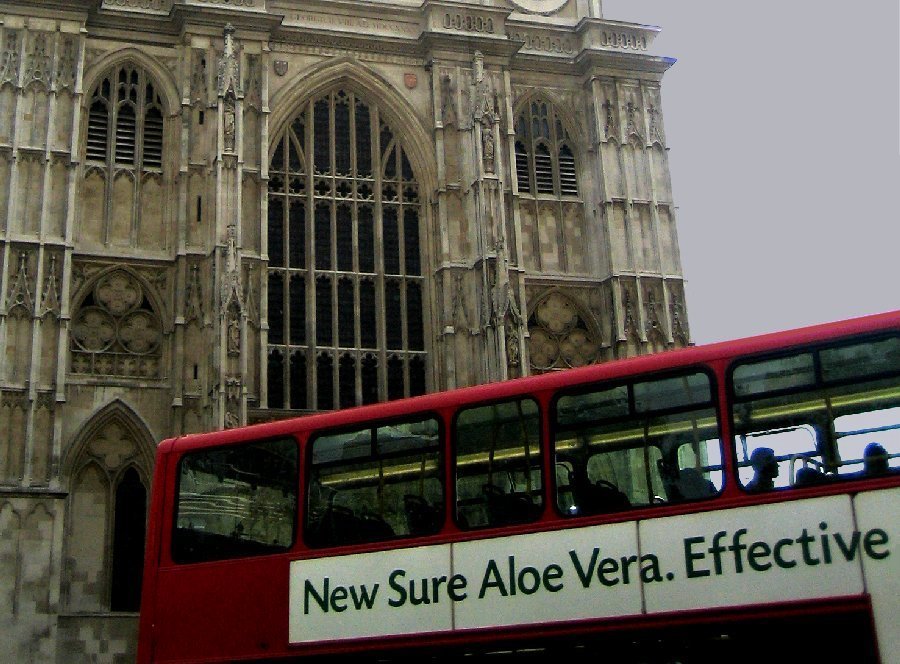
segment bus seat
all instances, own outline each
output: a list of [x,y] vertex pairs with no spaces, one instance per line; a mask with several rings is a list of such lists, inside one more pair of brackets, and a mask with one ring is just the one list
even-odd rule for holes
[[501,525],[528,522],[537,516],[537,508],[529,496],[523,493],[506,493],[503,488],[493,484],[485,484],[482,488],[485,495],[490,525]]
[[612,483],[601,479],[593,482],[579,492],[578,499],[578,506],[581,513],[589,514],[610,512],[629,508],[631,504],[628,496]]
[[409,533],[413,535],[430,534],[435,532],[440,529],[441,523],[441,514],[439,508],[431,505],[428,501],[421,496],[412,494],[405,494],[403,497],[404,505]]
[[715,487],[709,480],[705,479],[699,471],[691,467],[687,467],[679,469],[679,475],[666,489],[669,494],[669,499],[673,501],[680,500],[696,500],[715,495],[716,491]]

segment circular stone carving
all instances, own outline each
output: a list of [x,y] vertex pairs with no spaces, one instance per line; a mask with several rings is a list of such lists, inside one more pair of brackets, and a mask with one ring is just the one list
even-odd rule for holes
[[557,11],[563,7],[568,0],[511,0],[512,4],[524,12],[529,13],[548,14]]
[[100,280],[95,288],[94,295],[96,302],[105,308],[115,316],[120,316],[134,309],[141,303],[143,296],[141,287],[133,277],[123,272],[115,272]]
[[559,354],[559,346],[558,342],[544,331],[540,329],[535,329],[530,332],[529,350],[531,362],[534,366],[540,369],[547,369],[552,367],[555,363]]
[[577,322],[576,312],[570,301],[560,293],[553,293],[538,305],[536,312],[538,320],[542,325],[555,334],[561,334],[572,328]]
[[584,330],[579,329],[575,329],[560,343],[562,355],[567,364],[572,367],[577,367],[584,366],[591,363],[595,360],[598,348],[596,343],[590,338]]
[[119,330],[119,338],[125,349],[134,354],[146,354],[156,350],[159,344],[161,335],[159,322],[148,312],[141,310],[129,314],[120,321]]
[[109,348],[115,338],[115,321],[107,312],[97,307],[86,307],[79,311],[72,324],[72,335],[79,346],[85,350],[93,352],[103,351]]

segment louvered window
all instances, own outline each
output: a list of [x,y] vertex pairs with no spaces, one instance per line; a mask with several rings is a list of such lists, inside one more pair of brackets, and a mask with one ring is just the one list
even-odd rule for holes
[[519,194],[532,195],[553,195],[561,197],[578,196],[577,171],[575,157],[571,147],[572,141],[558,113],[551,103],[542,101],[533,101],[517,116],[515,150],[516,176]]
[[[401,141],[376,109],[350,91],[336,90],[309,102],[276,140],[270,163],[269,208],[269,263],[268,404],[269,408],[331,409],[424,393],[427,388],[427,369],[424,286],[419,187]],[[302,322],[311,335],[296,334],[294,328]],[[282,292],[287,282],[290,294]]]

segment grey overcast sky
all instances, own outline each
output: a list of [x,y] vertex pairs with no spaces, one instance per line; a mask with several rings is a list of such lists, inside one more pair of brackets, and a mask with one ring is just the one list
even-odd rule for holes
[[809,0],[700,1],[696,0],[603,0],[604,18],[661,26],[650,52],[679,60],[663,77],[662,102],[692,337],[697,344],[900,308],[900,48],[898,0],[861,0],[857,2],[825,2]]

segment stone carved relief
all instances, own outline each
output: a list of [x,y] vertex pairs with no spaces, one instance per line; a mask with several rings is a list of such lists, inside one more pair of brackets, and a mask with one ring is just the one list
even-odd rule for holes
[[17,32],[13,30],[7,30],[4,34],[4,47],[2,57],[0,60],[0,86],[7,83],[17,87],[19,79],[19,36]]
[[19,254],[18,268],[7,296],[6,305],[8,315],[29,317],[33,311],[33,296],[34,288],[32,282],[32,277],[29,273],[29,255],[22,250]]
[[606,139],[617,137],[619,133],[618,124],[615,110],[617,109],[611,96],[608,96],[602,105],[604,112],[604,130]]
[[217,90],[218,96],[226,97],[229,93],[236,97],[240,94],[240,89],[239,61],[235,50],[233,37],[235,29],[230,23],[225,26],[224,33],[224,51],[218,62],[217,79]]
[[223,132],[224,148],[226,152],[232,153],[235,151],[236,131],[236,120],[235,99],[230,93],[225,99],[223,108],[224,116],[223,120],[224,124]]
[[42,294],[39,316],[43,318],[49,315],[59,318],[61,309],[59,289],[60,283],[56,268],[57,259],[56,255],[51,255],[50,258]]
[[639,327],[635,313],[635,310],[630,289],[623,286],[623,301],[622,305],[623,317],[623,333],[625,338],[638,336]]
[[622,107],[625,112],[626,124],[626,136],[635,136],[643,142],[643,133],[641,129],[642,119],[641,121],[639,106],[632,100],[630,100]]
[[650,142],[657,142],[665,148],[665,141],[660,126],[661,113],[658,107],[658,100],[653,99],[646,109],[646,113],[648,122],[648,137]]
[[139,281],[125,270],[117,270],[100,278],[81,303],[72,321],[71,334],[72,372],[84,374],[117,375],[135,377],[158,377],[161,368],[162,324]]
[[671,316],[673,337],[681,343],[686,345],[689,341],[689,336],[688,331],[684,322],[685,310],[683,300],[677,294],[673,294],[671,304]]
[[234,302],[229,308],[226,317],[227,339],[227,351],[229,356],[235,357],[240,355],[241,351],[242,334],[241,325],[241,316],[240,307]]
[[77,52],[77,46],[75,37],[70,35],[66,35],[61,37],[57,67],[56,79],[58,88],[63,89],[73,89],[75,84],[76,74]]
[[646,292],[645,315],[645,330],[648,336],[654,333],[661,335],[663,334],[661,322],[658,313],[656,299],[653,290],[651,289]]
[[573,301],[562,293],[555,290],[539,301],[528,321],[529,333],[528,349],[531,366],[536,372],[540,372],[571,367],[583,366],[597,361],[600,349],[600,345]]
[[184,318],[186,324],[194,321],[202,325],[204,316],[203,307],[202,286],[200,280],[200,269],[198,265],[194,263],[190,268],[185,295],[185,311]]
[[52,71],[51,57],[47,52],[47,36],[43,33],[34,33],[30,48],[26,54],[22,82],[22,87],[27,87],[33,84],[46,88],[50,87]]
[[241,400],[243,388],[243,383],[240,376],[227,376],[225,383],[225,407],[224,420],[225,428],[234,428],[241,425]]
[[254,290],[256,286],[256,280],[255,276],[256,268],[252,263],[247,266],[244,293],[244,311],[246,312],[248,321],[256,327],[259,328],[259,311],[256,302],[256,298],[254,294]]
[[203,50],[195,49],[192,52],[191,75],[191,104],[203,108],[208,104],[207,71],[207,64],[206,55]]
[[472,115],[474,121],[481,124],[482,159],[484,171],[488,173],[495,173],[495,155],[496,149],[494,131],[494,123],[499,121],[499,114],[497,108],[497,95],[493,88],[490,78],[485,76],[483,64],[483,55],[476,50],[473,63],[474,89]]
[[450,320],[447,326],[453,331],[467,331],[471,334],[475,333],[472,328],[468,312],[466,291],[464,283],[464,278],[463,274],[455,275],[453,290],[452,301],[449,311],[450,313]]
[[451,73],[445,71],[441,76],[440,80],[441,92],[441,118],[444,126],[457,125],[456,96],[456,87],[453,81]]
[[249,106],[261,110],[262,104],[261,56],[257,54],[249,54],[247,57],[247,75],[244,87],[246,101]]

